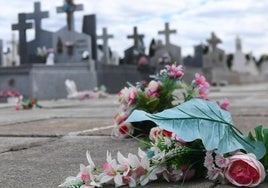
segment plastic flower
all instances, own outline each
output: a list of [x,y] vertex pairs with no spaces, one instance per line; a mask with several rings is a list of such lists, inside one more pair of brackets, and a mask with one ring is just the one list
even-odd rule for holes
[[159,97],[159,93],[158,92],[162,84],[160,81],[157,81],[154,80],[150,81],[148,85],[145,89],[145,92],[148,97]]
[[139,151],[139,154],[144,157],[139,159],[136,155],[130,154],[128,156],[129,163],[131,167],[132,169],[133,167],[133,172],[132,177],[140,182],[141,186],[143,186],[147,184],[150,180],[157,180],[156,171],[153,167],[150,166],[150,161],[146,154]]
[[123,176],[119,173],[125,168],[121,165],[119,165],[115,159],[112,159],[111,154],[111,153],[107,151],[107,159],[105,163],[103,164],[103,168],[104,172],[100,180],[101,183],[107,183],[111,181],[112,180],[114,180],[115,185],[120,186],[121,186],[121,181],[119,181],[122,177]]
[[223,102],[219,101],[216,101],[217,103],[220,107],[222,109],[227,111],[229,107],[230,103],[231,102],[227,99],[226,98]]
[[174,65],[169,66],[171,65],[166,65],[166,68],[168,72],[168,76],[171,78],[176,78],[180,79],[182,78],[184,74],[182,70],[182,65],[179,65],[177,66],[173,64]]
[[125,121],[128,117],[129,115],[125,112],[127,111],[121,111],[119,112],[115,115],[113,119],[117,125],[119,125]]
[[209,88],[210,86],[210,85],[206,80],[206,78],[198,73],[195,73],[195,80],[192,82],[195,84],[200,88]]
[[128,105],[134,104],[135,100],[137,96],[137,89],[134,87],[132,87],[128,88],[126,87],[123,89],[118,93],[119,97],[119,101]]
[[227,168],[226,167],[225,175],[228,180],[233,184],[237,186],[242,186],[253,187],[259,185],[265,178],[265,170],[261,162],[257,160],[254,154],[244,154],[240,152],[234,155],[229,158],[230,162]]
[[114,132],[116,137],[120,138],[124,138],[128,137],[128,136],[133,134],[134,129],[131,123],[123,123],[115,127],[114,128]]

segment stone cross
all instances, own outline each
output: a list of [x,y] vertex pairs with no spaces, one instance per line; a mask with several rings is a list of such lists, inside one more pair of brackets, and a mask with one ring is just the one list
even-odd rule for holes
[[213,31],[211,34],[211,39],[208,39],[207,42],[211,45],[213,53],[215,51],[217,44],[222,42],[215,34]]
[[107,32],[107,28],[103,28],[103,32],[102,36],[97,36],[98,39],[103,39],[103,46],[104,58],[104,62],[105,64],[109,64],[109,51],[108,40],[109,38],[113,38],[113,35],[109,35]]
[[11,44],[11,61],[12,63],[15,62],[15,57],[16,53],[17,49],[16,51],[17,47],[17,43],[15,38],[15,34],[13,32],[12,34],[12,38],[10,42],[9,40],[9,44]]
[[35,2],[34,5],[34,11],[35,12],[26,14],[26,19],[33,19],[35,22],[35,37],[37,38],[41,37],[38,35],[40,35],[41,27],[41,22],[43,18],[48,18],[49,16],[49,12],[47,11],[42,12],[41,10],[41,6],[40,2]]
[[77,4],[77,5],[73,3],[73,0],[65,0],[65,4],[63,6],[59,7],[56,8],[57,13],[66,13],[67,19],[67,23],[68,29],[74,31],[74,15],[73,15],[75,11],[79,11],[83,10],[83,5],[81,4]]
[[175,33],[176,33],[176,30],[170,30],[169,27],[169,23],[165,23],[165,30],[163,31],[159,31],[158,34],[164,34],[165,36],[165,44],[166,46],[170,45],[170,34]]
[[25,64],[29,63],[27,57],[27,49],[26,34],[26,30],[31,28],[33,27],[32,23],[27,23],[26,20],[26,14],[24,13],[20,13],[18,16],[18,24],[12,24],[12,30],[18,30],[19,32],[19,46],[20,62],[21,64]]
[[139,39],[144,37],[144,35],[139,35],[137,29],[136,25],[134,28],[134,32],[133,35],[128,35],[127,38],[133,38],[134,40],[134,47],[138,48],[136,47],[138,47],[138,43]]

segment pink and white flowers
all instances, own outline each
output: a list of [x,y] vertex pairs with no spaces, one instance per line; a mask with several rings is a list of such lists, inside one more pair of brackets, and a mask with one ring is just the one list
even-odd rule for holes
[[120,102],[125,104],[130,105],[134,104],[135,100],[137,96],[137,89],[134,87],[128,87],[130,88],[125,87],[125,88],[121,90],[118,94],[119,96],[119,100]]
[[159,81],[151,80],[153,81],[150,81],[148,85],[145,89],[145,92],[148,97],[159,97],[159,89],[160,89],[162,85],[163,84]]
[[180,79],[182,78],[184,74],[182,70],[182,65],[177,66],[173,64],[174,65],[169,66],[171,65],[166,65],[166,68],[169,73],[168,74],[170,78],[176,78]]
[[239,186],[254,187],[260,184],[264,179],[266,175],[265,170],[261,162],[257,160],[254,154],[245,154],[241,152],[237,152],[237,153],[229,157],[225,157],[221,155],[214,153],[214,151],[207,151],[204,163],[204,166],[208,169],[207,175],[208,179],[213,180],[218,180],[222,181],[227,180],[234,185]]
[[265,170],[261,162],[257,160],[254,154],[244,154],[240,152],[228,158],[230,161],[227,168],[226,169],[225,173],[226,179],[233,184],[237,186],[241,186],[254,187],[260,184],[265,178]]

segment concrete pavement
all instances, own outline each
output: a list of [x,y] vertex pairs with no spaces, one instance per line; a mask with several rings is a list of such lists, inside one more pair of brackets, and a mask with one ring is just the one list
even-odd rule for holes
[[[62,183],[67,176],[74,175],[79,172],[79,163],[87,163],[85,154],[88,149],[91,153],[92,157],[96,164],[101,167],[106,158],[106,151],[110,150],[114,157],[118,150],[125,154],[130,152],[137,153],[138,143],[130,139],[122,141],[123,140],[112,139],[110,135],[113,123],[112,118],[118,109],[117,97],[112,95],[104,99],[85,100],[81,101],[75,100],[39,101],[44,108],[31,110],[15,111],[13,107],[6,104],[0,104],[0,187],[11,188],[28,188],[32,187],[53,188]],[[238,86],[216,87],[212,88],[209,95],[211,99],[216,100],[227,98],[231,101],[230,111],[233,117],[234,123],[246,134],[256,126],[262,124],[268,128],[268,84],[257,84],[246,86]],[[233,187],[229,185],[217,185],[211,182],[203,180],[184,183],[183,187]],[[177,187],[181,185],[163,182],[153,182],[144,187]],[[268,183],[264,183],[260,187],[268,187]]]

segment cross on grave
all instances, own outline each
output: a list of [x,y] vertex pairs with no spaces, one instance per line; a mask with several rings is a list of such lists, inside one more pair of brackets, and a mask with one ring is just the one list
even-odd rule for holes
[[29,63],[27,57],[27,50],[26,33],[26,29],[29,29],[33,27],[32,23],[27,23],[26,20],[26,14],[24,13],[20,13],[18,16],[18,24],[12,24],[12,30],[18,30],[19,32],[19,48],[20,60],[21,64],[25,64]]
[[34,5],[34,11],[35,12],[26,14],[26,19],[33,19],[35,22],[35,37],[38,38],[39,38],[40,33],[41,29],[41,22],[43,18],[48,18],[49,16],[49,15],[48,11],[43,11],[42,13],[41,9],[41,5],[40,2],[35,2]]
[[113,35],[109,35],[107,32],[107,28],[103,28],[103,32],[102,36],[97,36],[98,39],[103,39],[103,46],[104,58],[104,62],[105,64],[109,64],[109,51],[108,40],[109,38],[113,38]]
[[17,47],[17,43],[15,38],[15,34],[13,33],[12,32],[12,37],[11,41],[7,42],[10,44],[11,44],[11,61],[12,63],[15,62],[16,51]]
[[138,41],[144,37],[144,35],[139,35],[138,33],[136,25],[134,28],[134,32],[133,35],[128,35],[127,38],[133,38],[134,40],[134,47],[137,48],[138,46]]
[[216,45],[222,42],[215,34],[213,31],[211,34],[211,39],[208,39],[207,42],[211,45],[213,53],[215,51],[216,47]]
[[164,34],[165,36],[165,44],[166,46],[170,45],[170,37],[169,39],[170,35],[170,34],[175,33],[176,33],[176,30],[170,30],[169,27],[169,23],[165,23],[165,30],[163,31],[159,31],[158,34]]
[[75,11],[79,11],[83,10],[83,5],[81,4],[77,4],[77,5],[73,3],[73,0],[65,0],[65,2],[63,6],[59,7],[56,8],[57,13],[66,13],[67,19],[67,23],[68,29],[74,31],[74,15],[73,15]]

